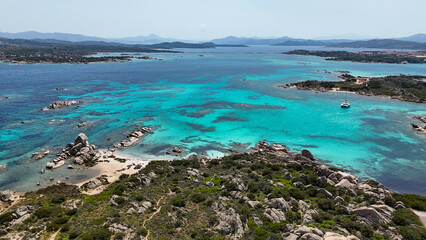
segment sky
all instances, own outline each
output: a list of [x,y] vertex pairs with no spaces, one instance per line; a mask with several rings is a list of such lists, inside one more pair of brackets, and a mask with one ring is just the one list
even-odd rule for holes
[[165,37],[192,40],[207,40],[231,35],[242,37],[272,37],[287,36],[301,38],[364,38],[377,37],[384,38],[408,36],[418,33],[426,33],[426,0],[149,0],[6,0],[0,0],[0,32],[16,32],[29,31],[75,33],[106,38],[113,38],[155,34]]

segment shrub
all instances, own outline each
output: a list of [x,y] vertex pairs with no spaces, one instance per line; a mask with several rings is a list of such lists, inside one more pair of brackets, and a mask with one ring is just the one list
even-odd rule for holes
[[411,210],[407,209],[397,209],[393,214],[393,216],[392,221],[396,224],[400,226],[404,226],[412,224],[416,224],[417,225],[422,226],[422,224],[419,219],[417,215],[412,212]]
[[[126,190],[126,186],[122,184],[117,184],[114,188],[112,192],[112,194],[115,194],[121,196],[123,195],[125,190]],[[123,176],[122,174],[121,176]]]
[[426,211],[426,197],[424,196],[417,195],[413,194],[403,194],[393,193],[393,198],[397,201],[401,201],[408,207],[421,211]]
[[194,203],[199,203],[204,201],[205,199],[206,201],[206,197],[204,195],[198,194],[196,194],[192,196],[192,201],[196,202]]
[[12,214],[14,213],[12,212],[6,212],[8,213],[1,214],[0,217],[0,225],[1,225],[11,222],[13,219]]
[[174,198],[173,197],[172,204],[173,206],[180,207],[185,207],[186,203],[184,199],[182,197],[178,196]]
[[146,228],[142,227],[141,227],[137,230],[137,234],[141,236],[146,237],[148,233],[148,230]]
[[53,212],[53,209],[51,208],[42,207],[42,208],[37,209],[34,213],[35,216],[40,219],[46,218],[50,216]]
[[328,199],[321,198],[317,199],[317,204],[319,208],[325,211],[332,210],[336,209],[335,208],[335,204],[333,200],[332,199]]

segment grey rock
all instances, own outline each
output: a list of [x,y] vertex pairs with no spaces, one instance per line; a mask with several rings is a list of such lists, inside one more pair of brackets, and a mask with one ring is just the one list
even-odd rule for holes
[[296,182],[294,182],[293,185],[295,187],[300,188],[304,186],[304,184],[302,182],[298,181]]
[[79,156],[79,157],[74,158],[74,163],[80,165],[82,165],[84,163],[84,159],[83,161],[82,157]]
[[328,198],[333,198],[333,195],[327,190],[323,188],[319,188],[321,189],[318,189],[318,192],[323,194]]
[[381,223],[386,224],[390,222],[390,220],[386,218],[375,209],[370,207],[360,207],[358,208],[353,210],[353,214],[357,215],[358,216],[363,217],[370,221],[374,223]]
[[303,200],[299,200],[298,203],[299,209],[303,212],[305,212],[308,208],[309,210],[310,205],[304,201]]
[[47,162],[45,166],[46,166],[46,168],[52,169],[55,165],[55,163],[51,162]]
[[90,181],[87,183],[87,188],[92,189],[97,188],[97,187],[102,185],[102,183],[99,179],[95,179]]
[[280,210],[275,208],[266,208],[264,212],[264,215],[269,218],[272,222],[278,222],[285,221],[286,219],[286,218],[283,211]]
[[289,235],[284,238],[284,240],[297,240],[299,238],[298,235],[291,233]]
[[78,135],[74,141],[75,146],[76,145],[80,143],[82,144],[82,147],[87,147],[89,145],[88,141],[88,137],[83,133],[82,133],[78,134]]
[[273,198],[275,199],[270,199],[267,204],[269,208],[272,208],[279,209],[285,212],[291,210],[291,208],[289,204],[283,199],[285,198]]
[[205,186],[212,187],[214,186],[214,183],[210,181],[205,183],[207,185]]
[[82,143],[78,143],[74,145],[70,150],[71,151],[69,151],[72,156],[76,156],[77,154],[83,146],[83,144]]
[[303,218],[303,223],[306,224],[314,222],[313,216],[314,214],[318,214],[318,212],[316,210],[312,209],[308,209],[304,215]]
[[309,150],[305,149],[303,149],[301,153],[302,155],[303,156],[312,160],[313,160],[315,159],[313,155]]
[[0,200],[4,202],[9,202],[14,201],[15,197],[13,192],[9,190],[4,190],[6,191],[0,191]]
[[327,177],[333,172],[329,169],[329,167],[325,165],[321,165],[315,172],[318,176],[322,176]]
[[218,220],[219,218],[219,223],[215,228],[227,236],[233,239],[237,239],[241,237],[244,233],[244,228],[241,220],[238,213],[232,208],[229,209],[224,211],[221,211],[217,212]]
[[261,203],[258,201],[249,201],[247,202],[250,207],[253,208],[257,205]]
[[322,240],[323,238],[313,233],[308,233],[304,234],[301,238],[303,240]]
[[346,179],[342,179],[339,183],[336,184],[336,187],[345,188],[352,189],[356,186],[350,182],[350,181]]
[[287,172],[284,177],[285,179],[290,180],[293,178],[291,174]]
[[182,150],[177,146],[173,146],[172,149],[173,152],[178,153],[182,153]]

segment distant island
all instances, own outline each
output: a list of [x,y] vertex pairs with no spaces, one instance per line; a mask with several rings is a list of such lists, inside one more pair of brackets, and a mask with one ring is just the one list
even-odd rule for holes
[[[90,55],[98,53],[125,52],[140,53],[177,52],[169,49],[182,48],[198,48],[202,49],[206,48],[225,47],[246,47],[243,45],[232,45],[208,43],[199,43],[167,42],[149,45],[135,44],[131,45],[111,42],[95,41],[73,42],[51,39],[44,40],[40,39],[35,40],[15,39],[0,38],[0,62],[6,62],[22,64],[30,64],[47,63],[60,64],[64,63],[71,64],[81,64],[105,62],[122,62],[129,61],[133,58],[131,55],[121,56],[106,56],[94,57]],[[144,57],[137,57],[141,59],[153,59],[146,56]]]
[[422,103],[426,103],[426,76],[409,76],[405,75],[381,77],[355,77],[349,74],[344,74],[339,77],[344,81],[320,81],[312,80],[288,84],[279,87],[295,87],[301,90],[311,90],[324,92],[329,91],[348,91],[363,95],[378,96],[383,96],[410,102]]
[[418,64],[422,64],[426,63],[426,51],[412,51],[408,52],[404,51],[367,51],[359,52],[337,51],[319,51],[297,50],[286,52],[283,54],[296,55],[308,55],[322,57],[326,58],[326,60],[337,61],[350,61],[354,62],[377,63],[406,64],[411,63]]
[[329,47],[353,48],[368,48],[389,49],[405,49],[422,50],[426,50],[426,43],[422,43],[410,41],[405,41],[390,39],[375,39],[371,40],[363,41],[343,42],[329,45]]

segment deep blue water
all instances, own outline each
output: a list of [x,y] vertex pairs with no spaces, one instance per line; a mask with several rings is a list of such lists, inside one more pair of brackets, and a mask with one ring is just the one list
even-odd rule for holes
[[[407,65],[373,64],[327,61],[316,57],[275,54],[288,49],[267,47],[247,48],[222,48],[211,50],[191,50],[177,54],[149,54],[165,60],[159,61],[136,60],[125,63],[108,63],[81,65],[16,65],[0,63],[0,97],[9,96],[8,100],[0,100],[0,164],[8,164],[7,168],[0,172],[0,189],[28,190],[34,188],[34,183],[54,175],[56,181],[72,175],[71,181],[87,178],[96,173],[91,170],[56,170],[41,176],[38,172],[51,157],[38,161],[30,159],[31,154],[41,148],[53,148],[58,151],[81,131],[87,134],[90,142],[104,149],[124,138],[124,133],[144,125],[155,127],[155,132],[133,147],[123,150],[125,154],[161,159],[166,157],[165,152],[170,150],[171,145],[180,145],[186,154],[205,153],[213,157],[221,156],[226,148],[236,148],[247,151],[259,140],[286,144],[295,152],[307,147],[322,161],[351,170],[357,177],[377,179],[393,190],[426,195],[426,160],[425,147],[426,137],[416,134],[409,125],[413,115],[426,115],[425,105],[404,102],[377,97],[369,97],[350,94],[351,109],[341,109],[340,104],[345,97],[344,93],[318,93],[279,88],[278,85],[311,79],[322,80],[337,80],[338,73],[329,74],[324,71],[349,70],[353,75],[378,76],[401,74],[413,74],[426,75],[426,65]],[[85,101],[81,108],[70,107],[51,111],[38,110],[57,100],[78,100]],[[93,121],[92,125],[80,129],[75,126],[84,121]],[[66,88],[59,91],[55,88]]]

